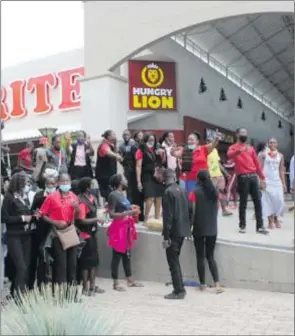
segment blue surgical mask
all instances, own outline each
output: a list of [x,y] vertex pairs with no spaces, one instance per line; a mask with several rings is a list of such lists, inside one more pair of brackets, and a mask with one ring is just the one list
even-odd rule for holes
[[71,185],[60,185],[59,188],[62,192],[69,192],[71,189]]
[[194,150],[196,147],[196,145],[188,145],[188,149],[190,150]]
[[78,145],[83,145],[85,143],[84,139],[78,139],[77,142]]
[[46,187],[45,190],[46,193],[50,194],[56,191],[56,188],[55,187],[51,187],[50,189],[50,187]]

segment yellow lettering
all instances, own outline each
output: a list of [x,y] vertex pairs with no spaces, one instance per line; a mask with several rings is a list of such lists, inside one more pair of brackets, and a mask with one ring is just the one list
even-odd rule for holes
[[174,99],[173,97],[169,97],[161,96],[163,97],[153,96],[143,96],[133,95],[133,107],[136,109],[155,109],[153,110],[160,109],[173,109],[174,107]]
[[151,96],[149,99],[149,105],[151,108],[152,109],[158,109],[161,105],[161,99],[159,97],[155,96]]
[[174,107],[174,98],[172,97],[162,97],[162,109],[173,109]]

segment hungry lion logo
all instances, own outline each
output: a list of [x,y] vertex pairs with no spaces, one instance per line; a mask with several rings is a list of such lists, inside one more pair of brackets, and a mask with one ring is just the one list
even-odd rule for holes
[[164,80],[164,73],[162,69],[156,64],[154,63],[150,63],[142,69],[141,74],[141,79],[142,81],[147,87],[154,88],[161,86]]

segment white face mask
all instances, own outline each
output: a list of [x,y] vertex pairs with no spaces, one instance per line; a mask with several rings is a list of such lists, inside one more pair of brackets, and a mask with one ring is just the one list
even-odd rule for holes
[[56,187],[53,187],[49,188],[51,187],[46,187],[45,189],[46,193],[50,194],[56,191]]
[[31,186],[27,185],[24,187],[24,193],[26,194],[31,190]]
[[196,147],[196,145],[194,144],[190,145],[188,145],[188,149],[190,150],[194,150]]
[[149,148],[153,148],[154,146],[154,141],[153,143],[149,143],[148,141],[147,146]]

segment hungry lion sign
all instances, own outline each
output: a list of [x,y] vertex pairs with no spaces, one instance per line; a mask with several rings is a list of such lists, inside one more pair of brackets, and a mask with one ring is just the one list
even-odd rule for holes
[[139,61],[130,60],[129,63],[129,106],[130,110],[176,110],[176,85],[175,62]]
[[[80,87],[79,78],[84,75],[84,67],[78,67],[72,69],[61,71],[57,73],[49,73],[42,75],[14,81],[5,86],[1,86],[1,120],[5,121],[9,119],[20,118],[26,117],[28,113],[34,113],[38,115],[46,114],[54,110],[64,111],[76,109],[80,107]],[[54,106],[52,101],[51,90],[59,90],[60,96],[58,104]],[[28,95],[34,95],[35,101],[34,106],[28,107],[27,102]]]

